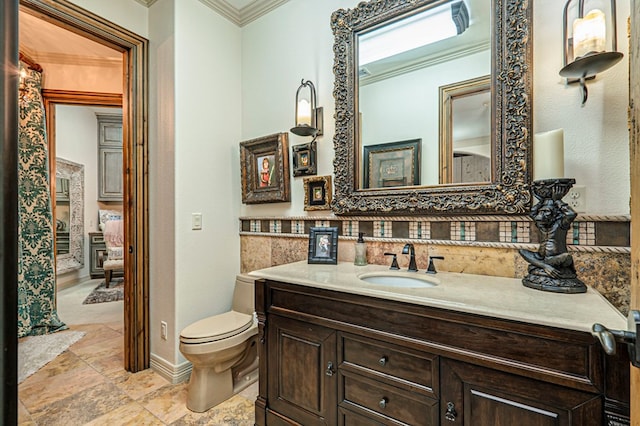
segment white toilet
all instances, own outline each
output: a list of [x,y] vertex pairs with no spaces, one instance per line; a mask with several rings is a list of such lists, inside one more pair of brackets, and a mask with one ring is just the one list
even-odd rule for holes
[[256,381],[258,377],[257,338],[258,328],[254,316],[254,278],[244,275],[237,275],[236,280],[231,311],[199,320],[181,331],[179,349],[185,358],[192,363],[192,371],[188,387],[187,408],[196,412],[203,412],[217,405]]

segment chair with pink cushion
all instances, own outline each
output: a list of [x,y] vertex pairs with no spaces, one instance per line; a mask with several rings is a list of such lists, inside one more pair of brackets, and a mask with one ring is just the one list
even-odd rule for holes
[[103,267],[105,274],[105,287],[108,289],[112,278],[113,271],[124,271],[124,231],[123,220],[119,219],[116,220],[108,219],[104,225],[104,229],[103,233],[106,249],[106,259],[103,263]]

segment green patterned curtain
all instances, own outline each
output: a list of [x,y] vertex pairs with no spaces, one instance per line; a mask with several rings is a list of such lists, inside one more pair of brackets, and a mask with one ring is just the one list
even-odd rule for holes
[[55,268],[53,222],[49,181],[49,169],[44,110],[41,93],[42,74],[27,67],[20,62],[21,69],[26,71],[20,91],[19,156],[18,174],[19,186],[19,221],[18,226],[19,240],[18,289],[18,336],[45,334],[67,328],[59,319],[55,307],[56,275]]

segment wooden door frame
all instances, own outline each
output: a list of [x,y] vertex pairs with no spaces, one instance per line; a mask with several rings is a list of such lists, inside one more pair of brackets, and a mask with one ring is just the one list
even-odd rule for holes
[[[631,309],[640,309],[640,9],[640,0],[631,0],[629,66],[629,89],[630,165],[630,172],[631,178],[630,187],[631,199],[630,203],[631,219]],[[640,426],[640,369],[632,366],[630,374],[631,382],[630,399],[631,425]]]
[[124,191],[123,206],[125,229],[125,246],[129,248],[125,254],[125,266],[124,325],[124,368],[128,371],[135,372],[148,368],[150,363],[149,312],[148,177],[148,40],[66,0],[20,0],[20,10],[26,12],[99,43],[122,52],[123,56],[123,91],[122,100],[123,122],[123,155]]

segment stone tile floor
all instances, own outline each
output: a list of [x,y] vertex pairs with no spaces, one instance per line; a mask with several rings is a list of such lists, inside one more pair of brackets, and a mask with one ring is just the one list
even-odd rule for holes
[[[150,369],[133,374],[123,370],[123,323],[121,319],[113,322],[81,324],[67,324],[71,330],[85,331],[85,336],[52,361],[19,385],[19,425],[186,425],[219,425],[248,426],[254,424],[254,402],[257,395],[257,383],[219,405],[204,413],[194,413],[186,408],[187,383],[172,384]],[[64,322],[63,311],[60,315]]]

